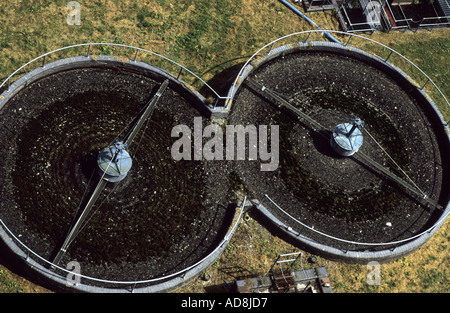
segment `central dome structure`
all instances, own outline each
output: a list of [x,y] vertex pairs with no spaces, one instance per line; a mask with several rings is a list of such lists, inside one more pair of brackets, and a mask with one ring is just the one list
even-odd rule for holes
[[111,182],[118,182],[124,179],[128,173],[132,166],[132,159],[122,142],[117,141],[114,145],[106,148],[101,151],[100,152],[97,159],[99,170],[100,175],[104,179]]
[[359,150],[363,143],[363,136],[359,128],[363,126],[363,121],[357,118],[356,118],[350,123],[345,123],[337,125],[334,129],[331,136],[330,141],[331,146],[339,155],[344,156],[350,156]]

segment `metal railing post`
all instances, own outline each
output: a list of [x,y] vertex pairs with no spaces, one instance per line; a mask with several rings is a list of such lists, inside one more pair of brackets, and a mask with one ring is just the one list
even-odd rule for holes
[[427,80],[425,83],[420,89],[423,90],[428,83],[429,83],[430,79],[428,77]]
[[391,55],[392,55],[393,51],[391,50],[389,54],[385,60],[383,61],[386,62],[387,62]]
[[309,39],[310,36],[312,32],[311,30],[308,34],[308,35],[305,41],[303,42],[306,43]]
[[270,47],[269,52],[268,50],[267,54],[270,54],[271,50],[272,51],[274,44],[273,42],[272,45]]
[[177,76],[177,79],[178,81],[183,70],[183,68],[180,68],[180,69]]
[[346,46],[349,44],[353,36],[352,35],[348,35],[350,36],[345,45]]

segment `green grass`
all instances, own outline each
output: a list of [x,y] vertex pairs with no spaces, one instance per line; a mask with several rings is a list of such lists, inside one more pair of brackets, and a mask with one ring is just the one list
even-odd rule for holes
[[[447,98],[448,101],[450,98],[450,67],[447,65],[450,64],[450,41],[448,37],[446,38],[435,38],[425,41],[419,41],[411,43],[392,44],[392,48],[410,59],[414,63],[432,79]],[[428,88],[427,91],[433,99],[438,99],[438,104],[445,115],[447,121],[450,122],[450,112],[449,107],[445,108],[445,103],[440,100],[440,95],[435,92],[434,88]],[[424,84],[426,81],[422,80],[420,84]]]
[[21,293],[25,291],[20,287],[18,285],[15,281],[11,280],[10,278],[5,271],[6,270],[0,269],[0,293]]

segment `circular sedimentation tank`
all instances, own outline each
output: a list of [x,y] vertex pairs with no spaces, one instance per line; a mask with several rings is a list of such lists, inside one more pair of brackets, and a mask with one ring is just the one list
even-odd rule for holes
[[[171,156],[171,146],[176,139],[171,134],[172,128],[181,124],[193,128],[194,117],[205,115],[204,99],[183,81],[159,68],[138,61],[91,55],[59,60],[33,70],[12,83],[2,94],[0,107],[2,150],[0,185],[0,203],[1,235],[8,248],[36,273],[61,287],[66,286],[73,267],[66,269],[66,264],[77,261],[82,275],[72,289],[91,292],[167,291],[179,287],[199,274],[219,256],[232,234],[232,223],[238,216],[237,206],[230,202],[230,181],[224,165],[219,162],[208,163],[194,160],[174,160]],[[166,79],[168,85],[149,119],[130,146],[126,148],[124,159],[117,154],[116,173],[105,165],[104,152],[99,159],[99,152],[106,148],[110,160],[115,154],[113,140],[128,130],[157,89]],[[52,264],[58,250],[95,187],[106,174],[110,178],[82,228],[58,261]],[[201,120],[206,124],[210,121],[206,117]]]
[[[261,161],[235,162],[235,169],[247,186],[257,212],[268,226],[301,247],[330,258],[365,264],[370,261],[388,262],[409,254],[425,243],[445,221],[449,211],[449,162],[450,143],[448,127],[433,101],[410,77],[386,60],[349,45],[319,41],[295,40],[293,34],[289,44],[271,43],[254,55],[243,67],[230,90],[230,124],[279,125],[279,165],[275,171],[264,172],[259,169]],[[349,122],[356,116],[364,122],[364,127],[356,127],[358,142],[349,142],[348,134],[353,125]],[[345,125],[338,131],[347,141],[345,145],[356,144],[356,149],[337,147],[336,136],[336,125]]]

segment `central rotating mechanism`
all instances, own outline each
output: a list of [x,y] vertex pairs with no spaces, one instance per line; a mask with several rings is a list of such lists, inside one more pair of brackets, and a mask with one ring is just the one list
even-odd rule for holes
[[147,105],[146,104],[145,110],[139,118],[135,126],[132,128],[123,141],[116,139],[113,146],[107,147],[100,152],[97,160],[100,174],[103,179],[110,182],[119,182],[125,178],[132,165],[132,160],[127,150],[126,150],[130,145],[144,124],[151,115],[159,99],[167,87],[169,80],[165,80],[155,95]]
[[333,131],[332,135],[330,139],[330,143],[335,152],[342,156],[350,156],[357,152],[362,145],[363,141],[363,137],[361,132],[359,128],[363,127],[364,123],[360,118],[354,117],[350,123],[345,123],[337,125]]
[[99,173],[102,178],[110,182],[118,182],[124,179],[128,173],[131,168],[132,164],[132,159],[130,155],[126,149],[126,145],[121,141],[116,140],[113,146],[108,147],[102,150],[99,154],[97,160]]

